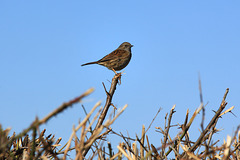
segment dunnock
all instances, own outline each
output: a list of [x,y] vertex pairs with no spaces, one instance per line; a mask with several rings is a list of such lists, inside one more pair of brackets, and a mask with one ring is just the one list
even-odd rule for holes
[[106,67],[111,70],[112,70],[116,73],[115,71],[117,71],[121,70],[127,66],[130,61],[132,55],[131,52],[131,47],[134,47],[128,42],[124,42],[115,50],[101,59],[97,61],[84,64],[80,65],[83,66],[93,64],[98,64]]

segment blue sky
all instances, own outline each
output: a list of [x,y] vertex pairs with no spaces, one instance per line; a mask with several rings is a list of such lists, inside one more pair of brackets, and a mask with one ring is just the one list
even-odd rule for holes
[[[12,131],[19,132],[26,127],[38,116],[42,118],[61,104],[79,95],[89,88],[94,86],[95,92],[84,100],[83,104],[89,112],[97,101],[101,100],[105,102],[105,94],[102,84],[103,81],[108,88],[114,73],[101,66],[96,65],[81,67],[81,64],[99,59],[114,50],[123,42],[127,41],[134,45],[132,49],[132,59],[129,65],[125,68],[122,83],[117,89],[112,102],[119,108],[128,103],[129,107],[113,126],[115,130],[135,137],[135,133],[140,134],[142,124],[148,126],[158,109],[162,107],[161,112],[148,133],[153,144],[160,145],[161,134],[155,132],[154,127],[163,126],[165,114],[176,104],[176,112],[172,120],[173,124],[182,123],[188,108],[191,115],[200,103],[198,85],[198,74],[201,74],[204,104],[208,103],[206,110],[206,122],[208,122],[214,114],[211,110],[217,110],[227,87],[231,89],[227,98],[228,104],[227,108],[235,106],[234,112],[238,117],[228,114],[219,120],[217,127],[225,129],[213,138],[223,140],[227,134],[232,135],[234,130],[239,124],[240,103],[239,99],[240,87],[239,81],[240,77],[239,49],[240,39],[240,18],[239,1],[174,1],[98,1],[94,2],[74,1],[53,1],[0,1],[0,71],[1,75],[0,82],[0,95],[1,105],[0,122],[4,128],[12,127]],[[63,137],[64,141],[69,138],[73,125],[85,116],[79,104],[59,115],[43,126],[50,133],[56,134],[56,137]],[[189,131],[194,139],[200,133],[196,130],[200,127],[200,114]],[[117,143],[121,140],[111,139],[108,140]]]

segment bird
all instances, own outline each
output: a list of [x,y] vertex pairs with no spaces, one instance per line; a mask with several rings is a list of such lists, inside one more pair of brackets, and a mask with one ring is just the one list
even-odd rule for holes
[[80,65],[83,66],[92,64],[96,64],[101,65],[106,67],[110,70],[114,71],[116,74],[116,71],[119,71],[126,67],[129,63],[130,61],[132,56],[131,49],[134,46],[127,42],[123,42],[118,48],[107,55],[101,59],[97,61],[87,63]]

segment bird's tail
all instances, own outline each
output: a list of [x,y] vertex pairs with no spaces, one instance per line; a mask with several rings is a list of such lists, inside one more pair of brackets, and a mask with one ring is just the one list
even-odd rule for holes
[[93,64],[97,64],[98,62],[96,60],[95,62],[91,62],[80,65],[83,66]]

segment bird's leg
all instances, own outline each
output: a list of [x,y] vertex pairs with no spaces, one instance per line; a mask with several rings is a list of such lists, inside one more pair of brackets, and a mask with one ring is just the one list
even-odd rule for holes
[[117,74],[118,74],[113,68],[112,69],[116,75]]
[[112,69],[115,73],[115,74],[114,78],[118,78],[118,82],[120,86],[121,83],[121,77],[122,71],[121,73],[117,73],[112,67]]

